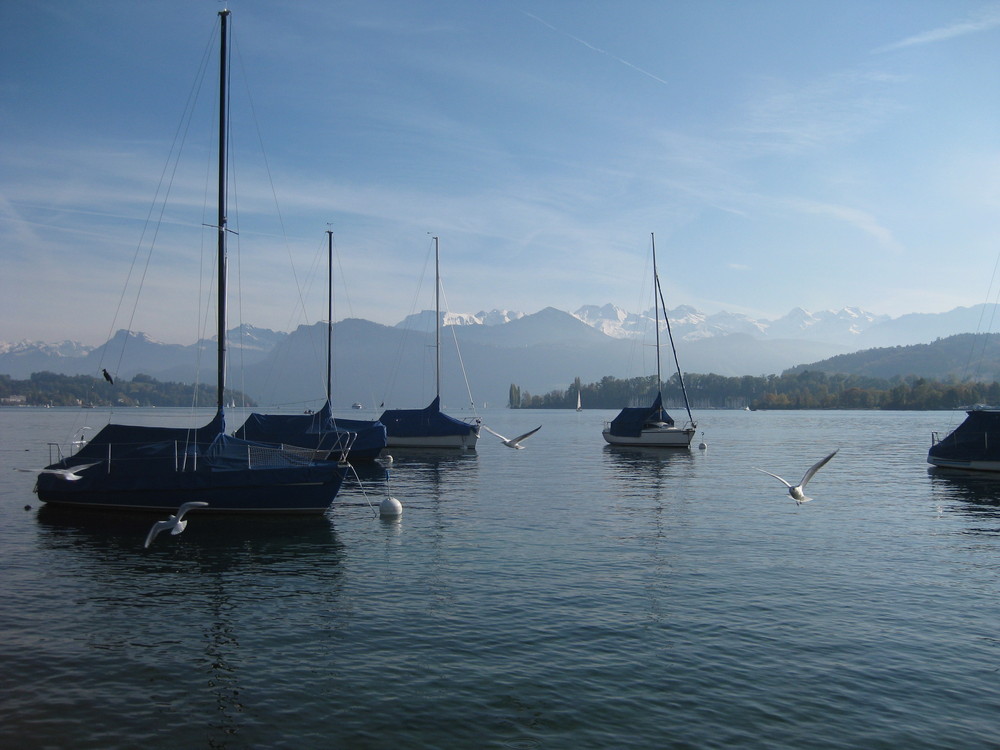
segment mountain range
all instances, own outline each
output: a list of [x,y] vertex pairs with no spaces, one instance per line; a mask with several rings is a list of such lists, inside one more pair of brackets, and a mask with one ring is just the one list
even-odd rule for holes
[[[501,310],[471,314],[444,313],[442,333],[442,402],[452,410],[484,402],[505,403],[511,382],[526,392],[539,394],[564,389],[577,377],[592,383],[606,376],[629,377],[656,372],[651,350],[643,344],[652,337],[652,311],[631,314],[614,305],[587,306],[571,313],[549,308],[530,314]],[[866,349],[930,343],[938,338],[977,331],[996,314],[996,304],[954,309],[941,314],[911,314],[892,319],[855,308],[813,313],[797,308],[777,320],[767,320],[726,312],[707,315],[685,305],[669,311],[670,327],[683,370],[731,376],[769,374]],[[422,311],[391,327],[358,319],[345,319],[334,324],[334,401],[341,406],[353,403],[406,407],[424,405],[434,395],[434,311]],[[105,368],[123,379],[142,373],[164,381],[212,381],[215,365],[215,341],[202,340],[188,346],[159,343],[143,333],[121,330],[102,346],[88,347],[73,341],[0,343],[0,372],[21,380],[38,371],[96,375]],[[264,404],[312,403],[322,399],[325,389],[326,323],[316,323],[285,333],[243,325],[228,332],[230,384]],[[673,371],[669,346],[664,338],[664,377]]]

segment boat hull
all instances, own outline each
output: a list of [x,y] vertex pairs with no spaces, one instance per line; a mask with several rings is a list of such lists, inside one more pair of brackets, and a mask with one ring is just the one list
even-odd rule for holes
[[927,462],[939,468],[946,469],[954,469],[966,471],[993,472],[1000,472],[1000,461],[944,459],[932,457],[928,457]]
[[176,472],[168,476],[160,475],[155,482],[144,481],[133,476],[116,477],[110,474],[70,481],[58,475],[40,474],[35,490],[41,501],[53,505],[110,509],[174,512],[184,502],[201,501],[210,505],[198,512],[249,513],[322,513],[329,508],[340,488],[345,474],[344,469],[335,464],[317,465],[292,469],[268,469],[215,472]]
[[613,435],[607,428],[601,433],[608,444],[623,446],[657,447],[670,448],[688,448],[695,433],[695,429],[671,428],[643,429],[638,436],[624,435]]
[[974,409],[968,411],[965,421],[943,439],[938,440],[936,433],[932,434],[932,445],[928,452],[927,462],[939,468],[984,472],[1000,472],[1000,410],[992,409]]
[[464,435],[444,435],[436,436],[432,435],[412,436],[388,436],[387,441],[387,448],[417,448],[475,450],[479,435],[475,431]]
[[386,410],[379,418],[379,422],[386,427],[387,448],[397,448],[465,449],[474,450],[479,437],[480,425],[454,418],[440,411],[440,397],[435,397],[431,404],[423,409]]

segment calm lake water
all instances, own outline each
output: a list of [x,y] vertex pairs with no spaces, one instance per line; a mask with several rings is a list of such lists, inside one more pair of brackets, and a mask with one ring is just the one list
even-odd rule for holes
[[[181,536],[161,535],[147,551],[143,539],[154,517],[55,512],[32,495],[33,475],[10,470],[45,465],[48,440],[66,440],[81,421],[80,410],[0,410],[0,558],[0,747],[446,748],[974,748],[1000,745],[1000,482],[933,475],[925,461],[931,430],[947,430],[961,421],[961,413],[802,412],[700,412],[707,450],[659,452],[606,448],[599,432],[608,412],[486,410],[483,420],[505,436],[543,425],[522,451],[510,450],[485,432],[478,451],[460,456],[396,452],[388,483],[405,510],[395,523],[378,519],[371,509],[386,493],[380,469],[345,487],[326,516],[308,519],[196,517]],[[798,508],[757,465],[796,481],[808,466],[837,446],[841,451],[808,486],[814,501]],[[176,418],[173,412],[134,410],[118,419]]]

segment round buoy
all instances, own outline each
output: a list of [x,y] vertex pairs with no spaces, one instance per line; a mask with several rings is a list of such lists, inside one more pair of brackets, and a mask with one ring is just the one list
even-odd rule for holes
[[29,504],[24,506],[24,510],[26,511],[30,511],[32,508],[33,507]]
[[385,518],[393,518],[401,516],[402,512],[402,504],[394,497],[389,496],[380,502],[380,517]]

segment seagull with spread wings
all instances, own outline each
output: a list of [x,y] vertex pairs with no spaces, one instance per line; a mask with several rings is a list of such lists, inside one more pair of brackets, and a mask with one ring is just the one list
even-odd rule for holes
[[497,437],[508,447],[519,450],[524,449],[524,446],[520,444],[521,441],[532,435],[541,429],[541,425],[528,432],[514,438],[509,439],[502,435],[494,431],[484,424],[483,426],[486,430]]
[[151,528],[145,541],[145,548],[148,548],[157,535],[164,531],[169,530],[172,535],[177,535],[183,532],[187,524],[187,520],[182,520],[185,513],[194,508],[206,507],[210,504],[202,501],[186,502],[180,506],[177,513],[166,520],[156,522]]
[[828,462],[835,456],[839,449],[834,451],[819,461],[814,464],[807,470],[799,483],[794,485],[783,478],[770,472],[754,467],[757,470],[776,478],[788,487],[788,493],[798,506],[812,499],[804,495],[804,489],[806,485],[812,478],[818,470]]

